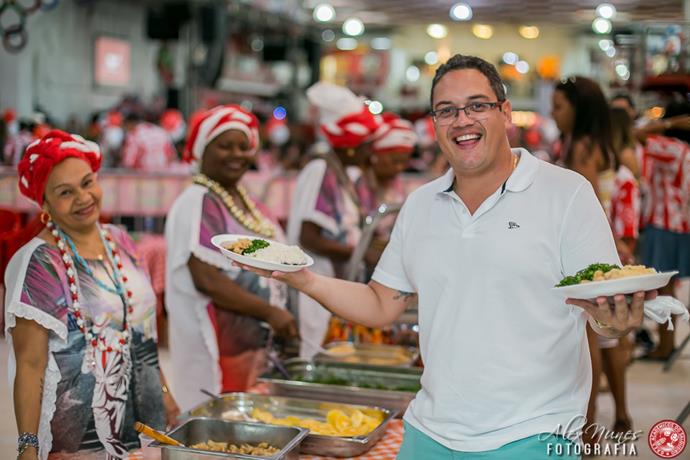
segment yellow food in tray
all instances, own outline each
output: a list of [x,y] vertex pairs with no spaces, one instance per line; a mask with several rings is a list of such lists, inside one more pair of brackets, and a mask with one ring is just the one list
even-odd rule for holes
[[276,418],[270,412],[255,408],[252,412],[252,417],[264,423],[276,425],[291,426],[300,427],[308,429],[314,434],[329,436],[345,437],[364,436],[368,434],[379,426],[383,420],[383,415],[380,411],[372,410],[361,411],[357,409],[353,410],[348,414],[344,411],[339,409],[335,409],[331,410],[327,413],[326,422],[319,421],[312,419],[304,419],[294,416],[290,416],[283,418]]

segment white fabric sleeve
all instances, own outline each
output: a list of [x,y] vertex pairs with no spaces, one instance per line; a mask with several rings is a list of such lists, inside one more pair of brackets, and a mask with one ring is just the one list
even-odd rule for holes
[[407,274],[404,265],[404,256],[406,225],[407,220],[406,217],[407,201],[398,215],[389,241],[378,264],[371,279],[389,288],[404,292],[417,292]]
[[560,239],[561,269],[563,276],[570,276],[594,263],[621,264],[617,251],[608,219],[589,182],[584,181],[574,194],[565,212],[562,226]]
[[297,179],[294,196],[289,219],[287,236],[290,244],[298,244],[301,231],[302,222],[307,221],[312,222],[321,227],[334,234],[338,234],[338,226],[336,221],[330,216],[316,210],[317,201],[321,190],[323,181],[327,168],[327,164],[325,160],[317,159],[308,163],[300,173]]

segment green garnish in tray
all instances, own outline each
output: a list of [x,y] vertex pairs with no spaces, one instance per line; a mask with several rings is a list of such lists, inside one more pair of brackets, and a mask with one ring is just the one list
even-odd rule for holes
[[251,242],[250,246],[246,248],[242,251],[242,254],[245,255],[253,253],[261,249],[265,248],[269,246],[269,243],[264,240],[258,239],[253,239]]
[[557,287],[567,286],[579,284],[583,281],[592,281],[595,274],[598,271],[605,273],[613,269],[621,269],[617,264],[594,263],[579,271],[574,275],[563,278],[556,286]]
[[310,383],[345,386],[353,386],[361,388],[393,391],[418,392],[421,388],[421,384],[397,385],[388,385],[372,382],[359,382],[331,375],[325,374],[324,375],[304,376],[297,377],[297,380]]

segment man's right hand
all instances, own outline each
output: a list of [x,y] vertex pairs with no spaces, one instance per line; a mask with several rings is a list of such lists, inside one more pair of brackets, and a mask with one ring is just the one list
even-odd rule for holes
[[266,278],[272,278],[282,282],[293,288],[303,292],[307,291],[311,283],[314,283],[315,274],[306,268],[293,272],[286,272],[265,270],[242,264],[232,261],[233,266],[240,268]]
[[285,309],[274,307],[271,311],[266,319],[266,321],[271,327],[277,336],[288,339],[297,338],[299,335],[297,325],[295,319],[292,314]]

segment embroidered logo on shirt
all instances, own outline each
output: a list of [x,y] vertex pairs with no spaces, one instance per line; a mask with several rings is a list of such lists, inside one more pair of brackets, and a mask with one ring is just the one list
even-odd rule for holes
[[508,229],[515,229],[520,228],[520,225],[515,222],[511,221],[509,221],[508,224]]

